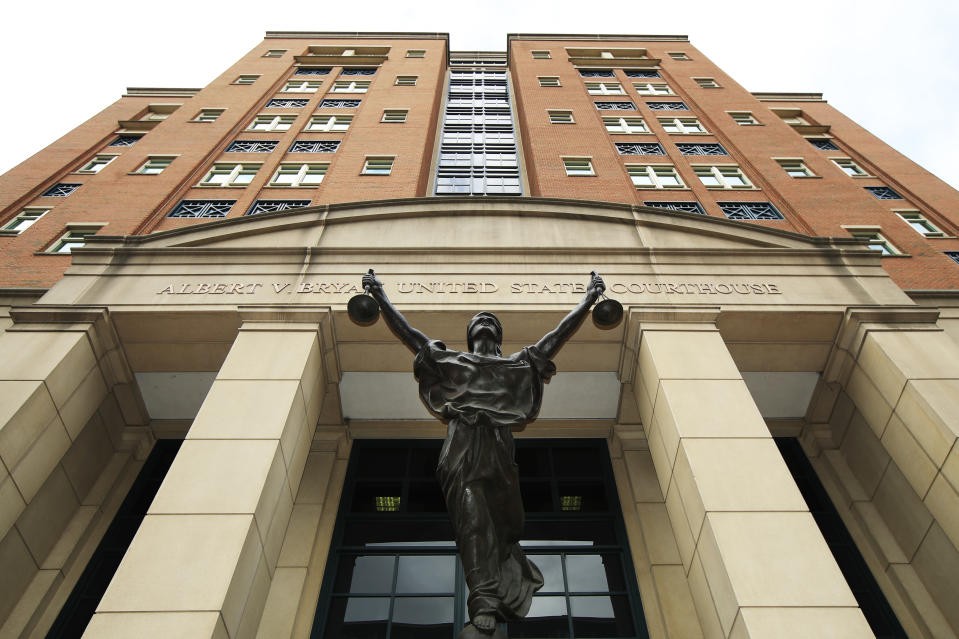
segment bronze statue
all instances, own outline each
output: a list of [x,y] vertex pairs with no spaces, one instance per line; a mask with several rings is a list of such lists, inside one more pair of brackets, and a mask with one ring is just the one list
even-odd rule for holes
[[568,337],[574,333],[606,287],[601,277],[593,273],[584,299],[555,328],[536,343],[504,358],[501,351],[503,333],[500,322],[492,313],[482,312],[473,317],[467,328],[468,352],[448,350],[443,342],[430,339],[411,325],[393,305],[372,269],[361,280],[379,306],[388,325],[415,354],[414,373],[418,381],[420,395],[431,411],[448,423],[448,432],[438,460],[437,477],[443,490],[469,590],[468,609],[471,622],[459,636],[494,635],[497,621],[521,619],[529,610],[534,592],[543,586],[543,577],[535,565],[527,559],[519,544],[525,522],[511,428],[521,427],[535,418],[541,404],[544,383],[557,371],[551,360]]

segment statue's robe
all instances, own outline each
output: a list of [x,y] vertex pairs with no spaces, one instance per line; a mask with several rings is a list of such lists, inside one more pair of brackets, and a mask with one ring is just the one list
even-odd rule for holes
[[469,591],[468,608],[471,620],[478,614],[489,614],[503,620],[522,618],[529,611],[533,593],[543,586],[543,577],[535,565],[527,559],[519,545],[524,525],[524,515],[511,428],[522,426],[534,418],[541,405],[543,385],[556,371],[555,365],[532,345],[508,357],[493,357],[448,350],[441,341],[431,340],[419,351],[414,362],[414,370],[422,397],[431,410],[448,422],[448,431],[439,459],[437,477],[443,489]]

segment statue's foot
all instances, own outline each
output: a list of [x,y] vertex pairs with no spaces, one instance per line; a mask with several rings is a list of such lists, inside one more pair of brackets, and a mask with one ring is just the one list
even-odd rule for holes
[[496,618],[492,615],[478,614],[471,620],[474,627],[482,632],[489,634],[492,634],[496,627]]
[[456,639],[506,639],[505,634],[496,627],[496,619],[491,615],[477,615],[470,624],[467,624],[458,635]]

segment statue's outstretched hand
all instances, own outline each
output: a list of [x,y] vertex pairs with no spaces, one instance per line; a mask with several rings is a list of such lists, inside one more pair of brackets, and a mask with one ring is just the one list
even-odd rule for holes
[[367,290],[382,289],[383,285],[381,281],[376,276],[373,269],[370,269],[362,278],[362,287]]
[[604,293],[606,289],[606,286],[603,279],[595,271],[591,271],[591,278],[588,287],[588,293],[595,299]]

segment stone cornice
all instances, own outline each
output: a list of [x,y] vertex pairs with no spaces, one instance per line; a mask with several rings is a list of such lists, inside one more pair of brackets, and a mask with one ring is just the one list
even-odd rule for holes
[[439,39],[449,41],[449,33],[441,32],[348,32],[326,31],[266,31],[264,39],[387,39]]
[[750,92],[754,97],[761,101],[768,102],[826,102],[822,93],[800,92]]

